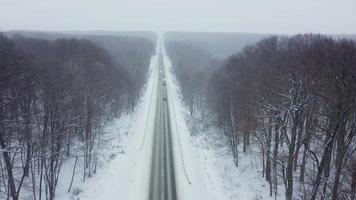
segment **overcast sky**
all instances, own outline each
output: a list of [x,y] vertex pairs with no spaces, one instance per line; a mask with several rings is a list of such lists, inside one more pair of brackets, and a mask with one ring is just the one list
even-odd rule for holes
[[334,33],[356,33],[356,0],[0,0],[0,30],[58,30],[62,31],[95,30],[151,30],[155,31],[168,30],[193,31],[217,31],[271,33],[302,33],[307,32]]

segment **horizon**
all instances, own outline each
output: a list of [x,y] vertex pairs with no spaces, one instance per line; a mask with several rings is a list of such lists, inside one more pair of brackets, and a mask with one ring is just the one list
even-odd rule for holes
[[131,33],[148,32],[154,33],[156,34],[172,32],[181,33],[191,33],[198,34],[202,33],[207,34],[205,33],[218,34],[245,34],[268,35],[284,35],[288,36],[309,34],[315,34],[335,36],[356,36],[356,33],[332,33],[310,32],[303,32],[289,33],[267,32],[254,32],[232,31],[208,31],[210,30],[205,31],[183,30],[159,30],[161,31],[153,30],[101,30],[97,29],[79,30],[47,30],[25,29],[14,29],[6,30],[0,29],[0,33],[11,32],[44,33],[50,33],[73,34],[83,34],[90,33],[107,34],[114,33],[112,34],[119,33],[128,33],[133,32]]
[[35,0],[30,2],[18,0],[0,0],[0,30],[24,30],[28,31],[37,30],[50,32],[67,31],[91,31],[95,30],[132,31],[150,30],[155,31],[172,30],[184,32],[235,32],[269,34],[286,34],[291,35],[301,33],[340,34],[356,34],[356,19],[354,15],[356,11],[356,1],[348,0],[302,0],[298,1],[286,0],[273,0],[266,2],[261,2],[257,0],[246,1],[240,0],[233,1],[201,0],[188,1],[166,0],[108,0],[97,2],[93,0],[79,0],[75,1],[65,0],[59,2],[54,0]]

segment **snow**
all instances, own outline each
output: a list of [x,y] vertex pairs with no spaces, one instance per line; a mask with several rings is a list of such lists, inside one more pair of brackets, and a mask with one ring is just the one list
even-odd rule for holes
[[[154,115],[150,116],[155,111],[156,103],[158,74],[157,63],[157,55],[153,55],[149,70],[149,78],[140,101],[134,112],[115,120],[106,126],[104,135],[105,146],[99,151],[102,155],[104,164],[99,168],[97,173],[92,177],[83,182],[81,178],[82,175],[78,172],[74,181],[71,193],[67,193],[72,173],[73,166],[73,162],[64,166],[58,185],[56,200],[80,199],[81,200],[110,200],[117,199],[134,200],[147,199],[149,188],[149,179],[150,173],[153,133]],[[82,171],[79,163],[76,171]]]
[[[204,160],[204,169],[213,188],[214,194],[214,199],[229,200],[227,199],[241,200],[274,199],[274,197],[269,197],[269,186],[262,176],[262,166],[260,162],[260,154],[256,151],[248,150],[248,153],[243,153],[241,148],[239,154],[239,165],[237,168],[233,161],[232,155],[226,137],[216,134],[219,131],[210,127],[209,129],[203,130],[195,136],[192,136],[192,143],[197,152],[199,152],[199,159]],[[281,195],[277,199],[283,199]],[[187,110],[187,115],[189,115]]]

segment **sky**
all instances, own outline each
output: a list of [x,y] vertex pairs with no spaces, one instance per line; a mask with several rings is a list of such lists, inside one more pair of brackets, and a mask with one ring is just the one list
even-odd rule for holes
[[67,31],[88,31],[92,30],[123,31],[147,30],[158,31],[189,31],[230,32],[269,33],[280,33],[285,34],[306,33],[345,34],[356,34],[356,0],[0,0],[0,31],[15,30]]

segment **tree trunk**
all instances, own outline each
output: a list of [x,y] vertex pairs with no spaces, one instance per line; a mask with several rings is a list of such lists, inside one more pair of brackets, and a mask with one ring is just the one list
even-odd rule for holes
[[16,189],[15,181],[13,173],[13,165],[11,161],[10,154],[8,151],[6,151],[7,146],[5,140],[4,134],[2,131],[0,134],[0,145],[3,150],[4,148],[4,151],[2,152],[4,160],[5,160],[6,169],[8,174],[8,181],[10,192],[10,194],[13,200],[18,200],[18,195]]
[[273,166],[274,184],[274,188],[275,200],[277,197],[278,183],[277,166],[278,153],[279,147],[279,127],[278,123],[276,123],[275,128],[274,144],[273,157]]
[[266,141],[266,182],[267,180],[270,186],[270,197],[272,194],[272,186],[271,169],[271,149],[272,131],[272,117],[270,116],[268,120],[268,129]]
[[335,169],[335,173],[334,182],[332,190],[332,200],[337,200],[338,196],[339,186],[340,177],[343,166],[344,157],[346,152],[347,147],[346,145],[345,138],[346,134],[347,134],[345,129],[346,123],[344,120],[340,126],[339,133],[337,134],[336,141],[337,145],[336,154]]
[[352,172],[351,185],[350,184],[351,190],[351,200],[355,200],[356,194],[356,167],[355,163],[356,165],[355,161],[352,169]]
[[287,167],[286,172],[286,179],[287,183],[286,194],[286,200],[292,200],[293,194],[293,184],[294,186],[293,174],[294,158],[296,146],[297,133],[297,129],[299,121],[299,111],[292,111],[294,112],[292,115],[292,121],[291,134],[290,143],[288,149]]
[[304,183],[305,173],[306,166],[307,160],[307,149],[309,148],[311,140],[313,123],[314,117],[313,112],[315,111],[312,111],[312,113],[310,117],[308,117],[305,123],[306,130],[305,135],[306,133],[305,137],[303,141],[304,145],[304,148],[303,153],[301,166],[299,180],[302,183]]
[[333,146],[334,141],[334,137],[331,137],[329,141],[326,144],[325,150],[320,163],[319,164],[316,177],[314,183],[314,185],[310,199],[311,200],[315,200],[316,198],[317,192],[320,185],[323,171],[326,167],[328,161],[329,162],[331,158]]

